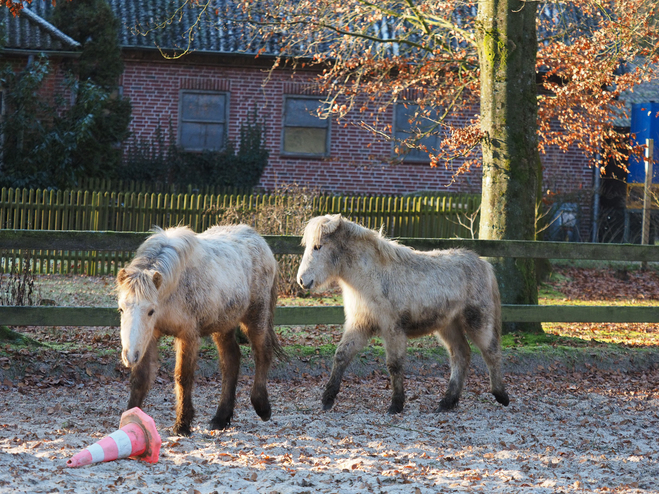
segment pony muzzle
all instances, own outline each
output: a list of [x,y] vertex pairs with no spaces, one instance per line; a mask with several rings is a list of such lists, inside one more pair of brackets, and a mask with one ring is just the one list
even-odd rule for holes
[[139,350],[131,351],[127,349],[123,349],[122,354],[122,360],[124,364],[127,368],[131,368],[139,363],[142,355]]
[[305,282],[301,277],[299,278],[298,279],[298,284],[303,288],[308,290],[311,289],[314,283],[314,280],[309,280],[311,281]]

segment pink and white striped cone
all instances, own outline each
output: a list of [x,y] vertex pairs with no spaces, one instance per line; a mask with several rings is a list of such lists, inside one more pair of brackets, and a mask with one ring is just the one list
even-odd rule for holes
[[92,445],[82,450],[67,461],[67,467],[78,467],[94,463],[111,461],[127,457],[140,459],[150,463],[158,462],[161,443],[161,439],[157,431],[154,420],[139,408],[135,407],[123,413],[120,422],[120,429]]

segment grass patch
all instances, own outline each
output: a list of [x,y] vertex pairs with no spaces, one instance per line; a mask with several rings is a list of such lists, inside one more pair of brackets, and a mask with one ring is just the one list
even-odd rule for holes
[[575,337],[557,335],[545,332],[546,333],[513,333],[502,335],[502,348],[507,349],[512,349],[524,347],[532,348],[543,347],[585,347],[592,346],[588,341]]
[[279,297],[277,303],[280,306],[315,306],[321,305],[332,306],[339,306],[343,305],[342,295],[340,294],[328,294],[315,297]]

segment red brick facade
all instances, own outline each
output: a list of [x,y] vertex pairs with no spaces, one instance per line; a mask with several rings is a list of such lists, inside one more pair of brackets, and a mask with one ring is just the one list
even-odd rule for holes
[[[301,72],[294,75],[291,71],[283,69],[270,73],[268,63],[235,58],[218,62],[214,58],[194,55],[174,61],[165,60],[158,55],[149,56],[140,53],[127,57],[122,83],[123,94],[131,99],[133,107],[131,130],[136,138],[147,140],[152,138],[159,125],[165,131],[171,126],[176,136],[179,113],[179,95],[183,89],[227,92],[229,96],[228,138],[234,142],[238,141],[240,124],[255,107],[266,128],[266,145],[270,153],[269,162],[260,182],[262,188],[270,190],[282,185],[296,184],[333,192],[375,194],[404,194],[423,191],[462,192],[481,192],[480,168],[452,181],[452,170],[442,167],[432,168],[426,163],[392,164],[393,151],[391,144],[356,126],[349,118],[341,122],[332,121],[330,125],[330,153],[326,158],[300,158],[282,155],[282,128],[284,95],[307,94],[305,81],[310,81],[314,74]],[[542,159],[544,167],[543,194],[558,194],[571,202],[578,202],[581,212],[581,237],[587,241],[592,192],[593,173],[585,157],[578,150],[565,153],[553,148]],[[384,117],[393,120],[392,110]]]
[[[480,171],[476,169],[452,183],[452,171],[443,167],[430,168],[427,163],[392,164],[393,152],[391,143],[377,138],[367,130],[359,129],[350,118],[341,122],[332,121],[330,127],[330,147],[329,158],[299,158],[282,155],[282,124],[284,96],[306,94],[304,81],[312,78],[313,74],[301,72],[292,77],[292,72],[283,69],[269,74],[266,65],[229,66],[222,64],[201,63],[202,57],[189,57],[190,60],[165,61],[149,57],[142,59],[127,59],[122,82],[123,94],[131,99],[133,107],[131,130],[138,139],[150,140],[159,125],[165,131],[171,124],[176,136],[179,113],[179,94],[184,89],[221,91],[229,94],[228,138],[237,143],[240,124],[254,108],[266,126],[266,145],[270,154],[269,163],[259,185],[270,190],[281,184],[309,185],[326,191],[337,192],[400,194],[422,191],[480,192]],[[545,190],[562,193],[591,189],[592,172],[583,156],[577,152],[565,154],[555,150],[542,158],[545,168]],[[392,110],[386,117],[393,120]]]

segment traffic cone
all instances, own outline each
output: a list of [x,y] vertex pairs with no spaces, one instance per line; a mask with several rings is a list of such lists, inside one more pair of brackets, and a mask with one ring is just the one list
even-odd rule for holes
[[67,461],[67,467],[78,467],[99,462],[105,462],[128,457],[137,458],[150,463],[158,462],[161,443],[161,439],[157,431],[154,420],[139,408],[135,407],[123,413],[120,422],[120,429],[92,445],[82,450]]

